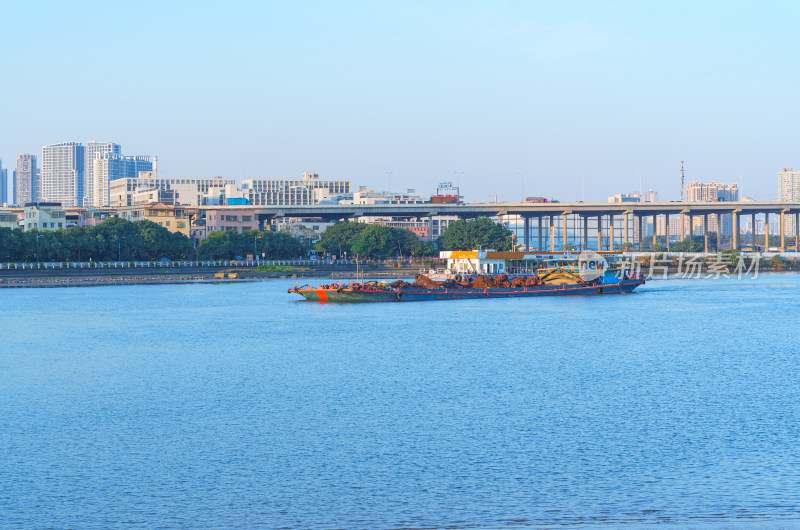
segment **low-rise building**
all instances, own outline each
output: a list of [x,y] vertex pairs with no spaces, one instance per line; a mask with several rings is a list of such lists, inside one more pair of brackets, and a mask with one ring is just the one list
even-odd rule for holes
[[182,206],[170,205],[166,205],[162,203],[154,203],[156,204],[137,205],[117,208],[118,214],[120,218],[134,222],[144,220],[148,220],[166,228],[172,232],[181,233],[188,237],[191,237],[191,226],[192,212]]
[[19,228],[19,218],[18,214],[13,212],[7,211],[0,211],[0,228],[8,228],[12,229]]
[[318,174],[305,171],[300,179],[247,179],[242,182],[242,192],[252,205],[305,205],[318,204],[329,201],[331,197],[350,193],[350,180],[326,180],[320,179]]
[[24,204],[23,212],[24,222],[23,229],[27,231],[32,229],[36,229],[40,231],[49,230],[67,229],[67,216],[65,210],[60,202],[33,202]]
[[85,227],[89,227],[96,226],[109,219],[117,216],[117,212],[116,209],[108,208],[89,208],[79,212],[78,226]]
[[235,230],[238,232],[242,232],[246,230],[258,229],[258,218],[251,212],[239,210],[216,209],[214,210],[207,210],[205,220],[206,230],[209,234],[216,231]]
[[[174,205],[199,206],[206,204],[224,204],[224,200],[230,197],[245,197],[244,193],[237,190],[235,181],[218,177],[206,179],[157,178],[154,171],[141,171],[138,178],[124,178],[113,180],[109,183],[110,191],[110,206],[133,206],[136,200],[145,200],[140,197],[136,199],[137,193],[149,194],[154,190],[172,193]],[[160,197],[167,201],[167,196],[163,193]]]

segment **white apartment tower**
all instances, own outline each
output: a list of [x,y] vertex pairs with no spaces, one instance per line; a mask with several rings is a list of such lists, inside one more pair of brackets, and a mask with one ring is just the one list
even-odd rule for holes
[[111,205],[110,192],[112,182],[119,179],[138,178],[140,172],[148,172],[153,170],[153,163],[147,156],[124,156],[107,152],[97,155],[93,160],[93,193],[91,205],[95,207],[103,207]]
[[85,155],[84,146],[77,142],[66,142],[57,144],[47,145],[42,148],[42,168],[39,183],[39,200],[60,203],[64,206],[79,206],[83,204],[84,192],[84,179]]
[[784,168],[783,171],[779,172],[779,197],[780,201],[800,201],[800,171],[795,171],[791,168]]
[[19,154],[16,159],[16,203],[22,205],[38,200],[39,180],[39,175],[37,167],[37,159],[36,155],[30,154]]
[[94,204],[94,160],[103,155],[121,155],[121,145],[111,142],[99,142],[93,141],[87,143],[85,147],[85,161],[84,165],[85,169],[84,182],[85,182],[84,189],[85,194],[84,201],[84,205],[90,205]]

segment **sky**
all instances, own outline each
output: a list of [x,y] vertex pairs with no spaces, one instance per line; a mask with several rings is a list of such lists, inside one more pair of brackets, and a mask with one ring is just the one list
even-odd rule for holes
[[800,2],[449,1],[159,2],[41,2],[7,2],[0,10],[6,23],[0,46],[0,153],[4,168],[13,169],[16,153],[41,154],[42,145],[66,141],[115,141],[127,155],[157,155],[161,177],[296,178],[305,170],[380,190],[434,192],[438,182],[454,180],[469,201],[515,201],[533,195],[565,200],[604,201],[614,193],[655,189],[662,201],[680,198],[680,161],[685,160],[687,180],[739,182],[743,195],[765,200],[777,197],[777,171],[800,164]]

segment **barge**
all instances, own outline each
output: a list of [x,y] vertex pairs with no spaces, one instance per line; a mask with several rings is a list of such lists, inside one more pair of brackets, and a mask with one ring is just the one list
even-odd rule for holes
[[476,287],[452,281],[438,283],[425,278],[429,282],[422,286],[417,283],[393,286],[389,284],[375,282],[321,285],[316,287],[306,286],[292,288],[288,292],[300,295],[308,301],[327,302],[392,302],[494,298],[507,298],[543,296],[591,295],[621,294],[630,293],[646,282],[641,274],[624,274],[613,282],[599,280],[585,281],[578,278],[570,282],[561,281],[552,283],[540,280],[536,275],[526,285],[491,287]]

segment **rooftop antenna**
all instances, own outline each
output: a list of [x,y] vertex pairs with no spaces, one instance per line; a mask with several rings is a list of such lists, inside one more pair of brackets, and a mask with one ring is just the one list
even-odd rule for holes
[[681,187],[680,192],[681,202],[684,202],[684,181],[685,177],[684,168],[684,161],[681,161]]

